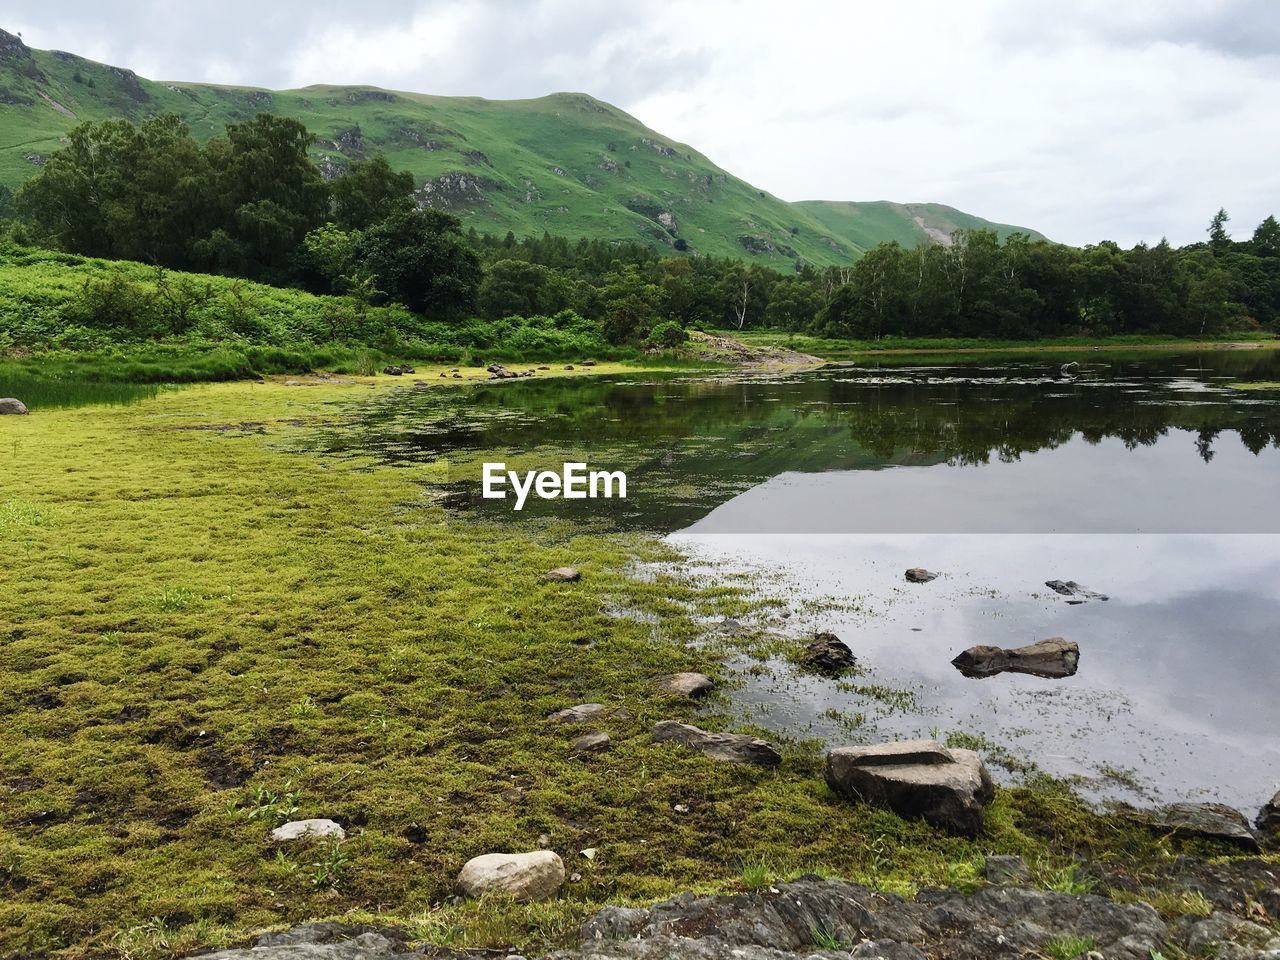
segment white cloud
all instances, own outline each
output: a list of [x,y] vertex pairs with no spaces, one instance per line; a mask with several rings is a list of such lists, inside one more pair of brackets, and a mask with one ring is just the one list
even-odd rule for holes
[[451,0],[279,3],[117,3],[17,1],[10,26],[25,29],[30,44],[70,49],[156,77],[279,86],[359,82],[430,93],[526,98],[557,90],[583,90],[615,103],[669,136],[689,143],[737,175],[785,198],[937,200],[998,220],[1030,225],[1066,242],[1199,239],[1213,210],[1226,205],[1241,233],[1280,206],[1280,110],[1280,7],[1271,0],[1201,0],[1055,3],[1048,0],[909,0],[892,4],[830,0],[591,3],[584,0]]

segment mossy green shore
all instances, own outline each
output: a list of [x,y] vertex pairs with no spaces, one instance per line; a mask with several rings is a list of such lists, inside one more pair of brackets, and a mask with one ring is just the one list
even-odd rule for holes
[[[568,523],[494,525],[448,517],[429,495],[447,464],[393,467],[296,451],[292,437],[349,416],[350,405],[389,384],[350,377],[346,382],[228,383],[167,391],[130,406],[48,410],[0,421],[0,548],[6,559],[0,610],[0,956],[166,957],[202,946],[241,942],[260,929],[328,916],[402,926],[415,938],[459,946],[511,945],[530,950],[564,941],[602,904],[650,901],[684,891],[736,891],[809,870],[901,892],[923,886],[976,884],[984,854],[1021,853],[1042,885],[1072,889],[1078,858],[1140,861],[1173,853],[1175,841],[1090,809],[1058,785],[1000,790],[979,841],[945,837],[921,823],[838,801],[822,781],[818,745],[781,740],[785,760],[777,771],[732,766],[650,740],[655,720],[693,718],[693,706],[659,697],[652,678],[687,668],[724,676],[722,640],[706,642],[710,617],[748,614],[752,595],[689,580],[669,548],[651,538],[585,532]],[[462,863],[481,852],[534,849],[544,834],[574,875],[553,903],[453,902],[453,882]],[[599,725],[613,737],[612,751],[573,758],[568,743],[585,728],[547,722],[548,713],[589,700],[626,710]],[[282,818],[331,817],[348,828],[344,844],[273,848],[266,835]],[[543,572],[570,563],[583,571],[578,583],[544,583]],[[725,703],[699,712],[701,726],[730,725]],[[636,561],[658,561],[659,577],[637,575]]]

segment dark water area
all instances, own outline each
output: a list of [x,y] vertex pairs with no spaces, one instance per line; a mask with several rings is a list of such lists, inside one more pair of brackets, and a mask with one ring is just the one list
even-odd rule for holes
[[0,397],[14,397],[20,399],[31,410],[88,406],[96,404],[119,405],[129,404],[154,397],[163,389],[172,388],[155,384],[86,381],[71,377],[46,378],[6,370],[0,365]]
[[[1254,813],[1280,784],[1280,454],[1280,351],[1241,350],[1135,356],[1082,353],[1073,369],[1059,355],[840,364],[802,373],[665,377],[649,375],[498,383],[467,390],[400,390],[363,403],[354,422],[318,436],[331,455],[374,455],[388,463],[446,462],[450,481],[432,491],[460,514],[519,522],[552,515],[607,529],[640,529],[668,535],[710,579],[752,574],[762,596],[783,599],[792,616],[767,626],[798,637],[814,629],[834,630],[853,648],[864,674],[843,683],[807,676],[781,661],[744,671],[736,700],[745,717],[765,727],[839,744],[929,735],[985,748],[1001,776],[1014,780],[1036,770],[1076,779],[1087,795],[1141,802],[1213,798]],[[627,500],[537,500],[516,515],[511,502],[480,499],[480,463],[505,460],[511,468],[558,470],[566,459],[629,474]],[[1009,674],[979,679],[962,676],[949,661],[973,644],[1015,647],[1053,636],[1079,643],[1080,670],[1064,680]],[[1074,606],[1044,586],[1051,579],[1078,581],[1111,597]],[[902,572],[918,565],[944,573],[932,583],[907,584]]]
[[[448,503],[497,518],[566,517],[664,533],[693,528],[705,532],[1280,532],[1274,492],[1280,481],[1280,389],[1242,390],[1236,384],[1280,382],[1280,351],[1240,350],[1123,360],[1086,355],[1076,376],[1063,376],[1060,359],[1040,356],[965,363],[835,365],[816,371],[768,376],[667,377],[650,375],[494,383],[467,390],[400,391],[368,401],[355,424],[322,436],[320,444],[331,453],[374,454],[391,463],[443,460],[451,465]],[[512,468],[556,470],[567,460],[586,462],[590,468],[627,471],[627,500],[531,500],[515,515],[510,501],[481,499],[481,462],[504,461]]]

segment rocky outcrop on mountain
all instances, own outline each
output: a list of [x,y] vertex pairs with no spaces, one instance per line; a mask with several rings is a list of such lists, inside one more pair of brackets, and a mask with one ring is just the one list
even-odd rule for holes
[[485,192],[502,190],[502,186],[497,180],[465,171],[453,171],[442,175],[423,184],[415,193],[418,202],[423,206],[446,210],[469,206],[485,202]]

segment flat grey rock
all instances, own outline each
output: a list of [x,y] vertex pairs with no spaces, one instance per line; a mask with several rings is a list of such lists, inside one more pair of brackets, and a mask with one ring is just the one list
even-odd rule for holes
[[1256,853],[1260,848],[1258,837],[1244,815],[1237,810],[1222,804],[1214,803],[1178,803],[1159,808],[1148,815],[1153,826],[1184,836],[1214,840],[1229,843]]
[[773,745],[764,740],[743,734],[712,733],[691,725],[669,720],[656,723],[652,735],[655,742],[674,742],[701,753],[715,760],[734,763],[747,763],[776,767],[781,761],[781,756]]
[[611,739],[607,733],[598,731],[585,734],[575,738],[571,744],[571,751],[576,754],[607,751],[611,745]]
[[564,723],[578,723],[602,717],[609,713],[609,708],[602,704],[596,703],[586,703],[573,706],[550,714],[548,720]]
[[271,831],[271,839],[275,842],[290,842],[302,840],[331,839],[345,840],[345,832],[341,826],[333,820],[318,818],[289,822]]
[[827,752],[826,781],[833,791],[844,798],[886,808],[907,819],[919,818],[949,833],[973,837],[982,833],[985,808],[994,797],[994,785],[980,757],[974,751],[946,748],[937,742],[916,740],[861,747],[842,747]]

